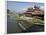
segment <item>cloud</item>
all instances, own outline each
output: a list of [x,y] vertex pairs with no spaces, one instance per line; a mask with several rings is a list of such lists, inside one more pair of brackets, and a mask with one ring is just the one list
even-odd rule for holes
[[42,6],[39,8],[43,10],[44,8],[44,6]]
[[15,12],[18,13],[23,13],[27,11],[27,8],[18,8],[20,9],[16,9]]

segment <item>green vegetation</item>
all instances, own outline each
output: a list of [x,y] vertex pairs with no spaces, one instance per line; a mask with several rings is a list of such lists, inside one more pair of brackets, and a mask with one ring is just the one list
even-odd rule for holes
[[35,24],[44,25],[44,21],[40,19],[32,17],[32,19],[28,19],[24,18],[27,16],[22,16],[18,19],[21,23],[22,20],[22,24],[24,22],[28,23],[32,24],[31,23]]
[[[21,22],[21,20],[23,24],[23,22],[26,23],[33,24],[44,25],[44,20],[41,20],[42,17],[36,16],[27,18],[25,15],[26,14],[16,14],[15,12],[15,17],[17,21]],[[10,11],[11,10],[7,9],[7,16],[8,16],[12,15],[10,13]],[[28,19],[31,18],[33,19]],[[12,14],[13,14],[13,13],[12,12]]]

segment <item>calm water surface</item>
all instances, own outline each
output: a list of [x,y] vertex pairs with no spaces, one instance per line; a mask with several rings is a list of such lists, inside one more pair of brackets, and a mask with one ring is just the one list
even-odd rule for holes
[[44,31],[44,26],[32,25],[32,27],[28,28],[30,29],[24,30],[22,29],[17,22],[15,18],[15,16],[10,16],[8,17],[7,18],[7,33],[15,33],[26,32],[33,32]]

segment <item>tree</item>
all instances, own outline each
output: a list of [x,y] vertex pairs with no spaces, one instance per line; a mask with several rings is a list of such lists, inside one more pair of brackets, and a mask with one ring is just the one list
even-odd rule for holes
[[34,8],[28,8],[28,10],[32,10]]
[[11,12],[9,11],[11,10],[7,9],[7,13]]
[[36,6],[35,4],[34,8],[37,9],[41,8],[39,7],[41,6]]

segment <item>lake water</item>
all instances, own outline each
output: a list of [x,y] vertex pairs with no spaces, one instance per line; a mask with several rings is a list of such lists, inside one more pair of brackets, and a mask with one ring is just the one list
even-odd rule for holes
[[37,32],[44,31],[44,26],[34,25],[33,24],[31,28],[30,26],[30,28],[25,30],[21,28],[15,18],[15,16],[10,16],[8,17],[7,18],[7,33],[20,33],[24,32],[22,33],[27,32]]

